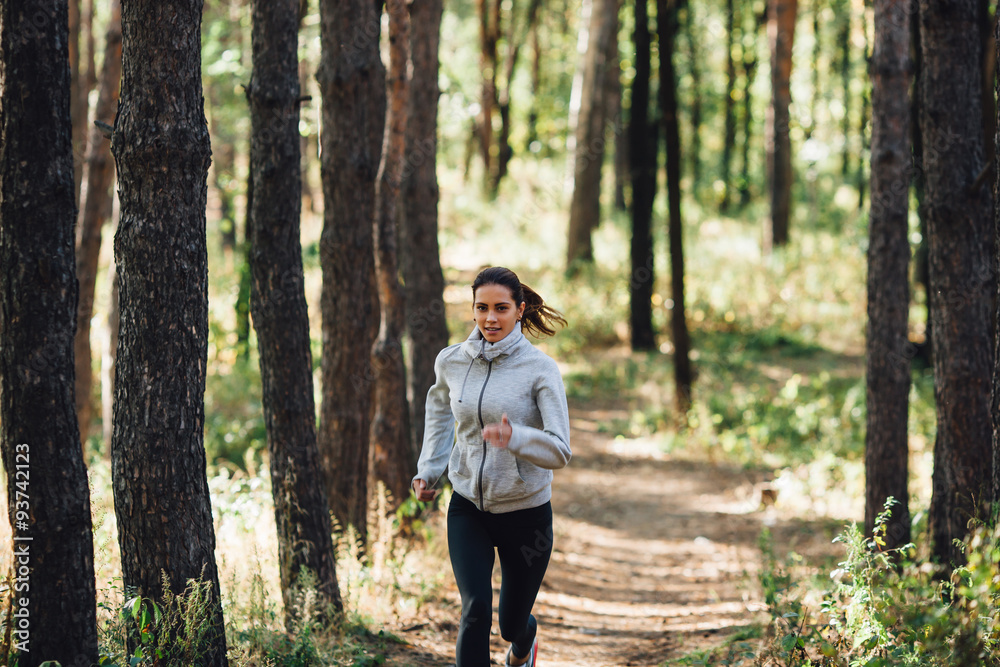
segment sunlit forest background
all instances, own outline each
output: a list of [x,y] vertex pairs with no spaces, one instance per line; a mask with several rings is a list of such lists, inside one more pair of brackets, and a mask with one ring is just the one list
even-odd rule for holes
[[[584,16],[591,0],[556,0],[542,4],[531,37],[525,33],[527,3],[502,2],[501,62],[516,41],[521,55],[511,79],[499,81],[509,95],[511,156],[506,175],[493,184],[474,135],[482,97],[479,13],[473,0],[447,0],[441,27],[438,130],[439,236],[450,342],[463,340],[472,328],[470,283],[480,267],[509,266],[566,316],[569,325],[552,338],[535,342],[559,362],[572,408],[594,414],[595,432],[625,448],[653,449],[668,460],[741,467],[764,481],[767,503],[784,516],[863,523],[865,508],[865,355],[871,104],[872,6],[862,0],[805,0],[799,3],[791,73],[790,135],[793,174],[788,244],[769,248],[765,240],[770,211],[763,126],[772,94],[762,0],[714,0],[682,3],[675,53],[679,115],[686,308],[694,373],[689,411],[678,413],[674,382],[667,202],[662,163],[653,213],[655,350],[635,352],[630,345],[629,277],[632,227],[626,134],[636,70],[631,2],[619,14],[617,62],[621,102],[604,125],[605,155],[593,263],[567,272],[567,233],[573,185],[573,145],[581,74],[586,52]],[[442,514],[409,499],[393,514],[384,488],[373,489],[367,550],[360,551],[352,532],[337,531],[338,573],[347,619],[335,629],[305,625],[284,631],[256,333],[250,323],[246,233],[250,122],[245,90],[250,76],[250,9],[246,0],[206,0],[202,26],[202,78],[213,155],[208,181],[209,336],[204,438],[228,639],[241,664],[385,664],[386,645],[399,640],[379,628],[433,607],[450,580]],[[91,334],[94,418],[83,438],[91,489],[101,645],[109,664],[122,664],[128,626],[113,500],[110,457],[111,274],[116,203],[101,248]],[[321,403],[320,241],[324,206],[320,167],[321,95],[315,78],[321,57],[319,13],[311,3],[302,19],[299,40],[303,184],[302,243],[317,406]],[[732,645],[787,639],[788,615],[818,601],[845,552],[839,545],[805,559],[776,552],[763,537],[761,564],[747,565],[747,584],[770,605],[742,635],[730,637],[727,662],[718,653],[678,654],[670,664],[737,664]],[[912,383],[909,402],[910,502],[914,536],[926,530],[936,432],[933,371],[924,354],[927,315],[922,228],[915,197],[910,208]],[[92,122],[110,3],[86,0],[81,55],[89,82]],[[986,584],[994,615],[997,586]],[[727,78],[729,35],[735,68]],[[780,598],[796,586],[804,598]],[[655,40],[651,58],[656,79],[658,56]],[[734,129],[726,131],[727,97]]]

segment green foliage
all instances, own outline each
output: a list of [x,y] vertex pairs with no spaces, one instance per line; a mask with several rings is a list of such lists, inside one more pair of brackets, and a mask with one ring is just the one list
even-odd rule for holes
[[171,593],[168,578],[164,572],[161,584],[164,590],[163,599],[158,602],[135,594],[135,590],[128,590],[115,602],[102,602],[99,607],[110,614],[100,630],[100,666],[117,667],[150,667],[163,664],[199,664],[212,636],[212,620],[216,603],[211,581],[189,580],[186,589],[178,594]]
[[826,589],[820,606],[807,604],[787,565],[776,560],[767,535],[762,536],[763,567],[758,577],[771,619],[768,639],[757,652],[754,664],[797,666],[820,665],[851,667],[887,667],[891,666],[948,667],[955,665],[1000,666],[1000,527],[975,526],[964,543],[969,563],[948,573],[925,562],[914,561],[916,551],[912,545],[885,551],[884,536],[893,499],[889,499],[884,512],[879,515],[873,537],[865,538],[855,523],[848,526],[836,540],[846,545],[846,557],[831,574],[832,587]]

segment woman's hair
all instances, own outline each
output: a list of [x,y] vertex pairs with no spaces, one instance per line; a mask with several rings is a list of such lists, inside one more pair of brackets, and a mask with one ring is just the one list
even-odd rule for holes
[[525,309],[521,320],[522,330],[526,329],[530,333],[537,337],[555,335],[554,324],[567,325],[566,321],[562,314],[545,304],[541,296],[527,285],[521,283],[517,275],[509,269],[502,267],[489,267],[482,270],[477,276],[472,285],[473,299],[478,288],[485,285],[498,285],[506,287],[510,290],[516,306],[525,303]]

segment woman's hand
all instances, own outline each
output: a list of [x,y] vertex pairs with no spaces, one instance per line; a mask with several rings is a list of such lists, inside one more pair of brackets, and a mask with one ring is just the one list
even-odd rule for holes
[[500,424],[491,424],[484,427],[482,431],[482,437],[490,445],[501,448],[506,448],[509,443],[512,433],[512,428],[508,420],[507,414],[503,413]]
[[415,479],[412,484],[412,488],[418,501],[427,502],[432,501],[437,495],[439,491],[427,488],[427,484],[425,480],[421,479]]

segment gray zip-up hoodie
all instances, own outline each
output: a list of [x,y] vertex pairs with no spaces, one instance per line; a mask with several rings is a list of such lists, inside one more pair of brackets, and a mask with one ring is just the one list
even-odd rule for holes
[[[415,479],[423,479],[430,488],[435,485],[447,466],[454,490],[474,503],[482,511],[500,513],[540,506],[551,499],[552,470],[564,467],[571,458],[568,410],[563,382],[556,363],[527,340],[518,326],[502,340],[495,343],[485,342],[477,326],[466,341],[445,348],[438,355],[435,364],[436,381],[427,395],[424,439]],[[512,434],[506,448],[490,446],[481,436],[484,425],[500,422],[505,412],[511,425]]]

